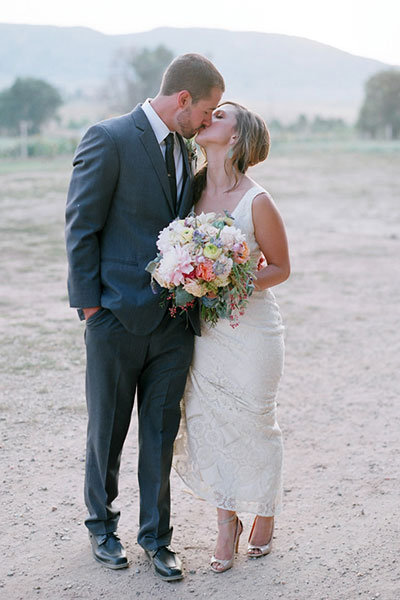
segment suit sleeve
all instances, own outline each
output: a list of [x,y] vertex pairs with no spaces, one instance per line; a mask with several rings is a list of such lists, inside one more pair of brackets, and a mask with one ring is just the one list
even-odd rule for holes
[[100,236],[106,222],[119,174],[119,161],[118,152],[114,141],[106,129],[101,125],[95,125],[86,132],[79,145],[73,160],[73,171],[68,193],[66,212],[66,244],[69,268],[68,273],[68,287],[70,306],[80,308],[99,306],[101,301],[100,258]]

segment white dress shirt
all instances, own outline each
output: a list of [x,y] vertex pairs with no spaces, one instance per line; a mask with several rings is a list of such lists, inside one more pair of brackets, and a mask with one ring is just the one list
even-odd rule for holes
[[142,105],[142,108],[153,130],[163,156],[165,160],[166,145],[165,140],[169,133],[173,133],[174,137],[174,155],[176,175],[177,193],[178,201],[182,190],[183,180],[183,159],[179,140],[175,132],[171,132],[167,126],[156,112],[151,105],[151,99],[147,99]]

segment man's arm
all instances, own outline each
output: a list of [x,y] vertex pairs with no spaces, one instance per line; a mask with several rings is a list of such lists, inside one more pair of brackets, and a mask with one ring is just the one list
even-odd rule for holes
[[115,143],[107,131],[100,125],[95,125],[86,132],[76,152],[73,163],[74,167],[68,193],[66,212],[66,242],[69,267],[68,286],[71,307],[91,309],[85,312],[85,318],[92,315],[101,303],[100,258],[99,236],[106,221],[119,173],[119,158]]

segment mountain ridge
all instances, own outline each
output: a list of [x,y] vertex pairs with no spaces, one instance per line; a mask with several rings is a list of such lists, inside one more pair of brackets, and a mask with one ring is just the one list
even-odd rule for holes
[[113,58],[119,49],[131,46],[139,48],[164,44],[176,54],[187,52],[199,52],[210,57],[224,75],[227,89],[226,97],[246,103],[272,118],[304,113],[310,116],[317,113],[350,119],[355,118],[363,97],[363,86],[369,77],[381,69],[399,68],[373,59],[357,56],[329,45],[305,38],[283,34],[255,32],[241,32],[211,28],[179,28],[161,27],[140,33],[113,35],[106,34],[87,27],[66,27],[47,25],[24,25],[0,23],[0,88],[8,87],[17,76],[31,76],[45,79],[67,93],[80,89],[93,92],[107,81]]

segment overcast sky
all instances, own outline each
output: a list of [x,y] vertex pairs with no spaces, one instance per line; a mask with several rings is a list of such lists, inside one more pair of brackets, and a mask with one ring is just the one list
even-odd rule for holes
[[160,26],[183,27],[207,27],[246,31],[259,31],[301,36],[328,44],[358,55],[377,59],[395,65],[400,65],[400,0],[203,0],[199,1],[155,0],[69,0],[64,3],[60,0],[12,0],[8,2],[2,1],[0,9],[0,23],[45,24],[67,26],[86,26],[107,33],[130,33],[149,30]]

